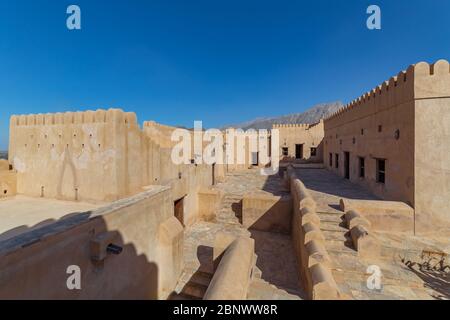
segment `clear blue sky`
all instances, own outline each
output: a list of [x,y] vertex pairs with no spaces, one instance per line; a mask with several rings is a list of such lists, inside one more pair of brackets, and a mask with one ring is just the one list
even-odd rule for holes
[[[424,60],[430,62],[441,58],[450,59],[450,0],[404,0],[374,1],[352,0],[279,1],[212,0],[184,1],[104,0],[0,0],[0,149],[6,149],[8,138],[8,122],[11,114],[37,113],[117,107],[137,113],[139,121],[149,120],[192,127],[194,120],[203,120],[207,128],[262,117],[300,112],[317,103],[340,100],[347,103],[412,63]],[[71,4],[80,5],[82,12],[82,31],[69,31],[66,27],[66,7]],[[366,27],[366,8],[372,3],[382,8],[382,31],[369,31]]]

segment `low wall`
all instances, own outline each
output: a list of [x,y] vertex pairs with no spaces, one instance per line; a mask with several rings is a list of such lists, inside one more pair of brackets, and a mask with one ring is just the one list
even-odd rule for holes
[[245,228],[269,232],[277,232],[289,234],[291,229],[292,199],[290,195],[276,196],[265,193],[252,192],[244,195],[242,206],[242,223]]
[[[254,240],[250,238],[240,237],[231,242],[222,254],[215,253],[216,259],[220,259],[217,268],[205,294],[204,300],[246,300],[248,289],[250,283],[252,270],[255,263],[254,254]],[[225,237],[219,241],[218,246],[221,247],[225,244],[230,241],[229,237]]]
[[323,169],[325,167],[323,163],[321,162],[319,163],[306,163],[300,164],[302,163],[296,164],[298,163],[294,163],[291,165],[295,168],[313,169]]
[[17,189],[17,176],[15,172],[11,171],[7,170],[9,171],[0,171],[0,199],[13,196],[16,195]]
[[163,149],[161,154],[164,155],[164,163],[162,172],[164,179],[161,179],[161,184],[169,187],[172,189],[173,201],[183,198],[184,212],[183,222],[184,226],[189,227],[197,221],[201,220],[199,214],[201,210],[198,195],[199,190],[207,190],[212,183],[212,167],[204,164],[200,165],[194,165],[192,164],[175,166],[170,159],[170,150]]
[[[174,288],[183,268],[183,227],[173,216],[173,201],[170,187],[152,186],[149,190],[129,198],[123,199],[90,212],[81,213],[39,229],[28,232],[0,243],[0,299],[166,299]],[[79,266],[81,273],[81,290],[68,290],[67,283],[71,274],[67,274],[68,266]],[[123,249],[119,255],[106,253],[106,248],[111,243]]]
[[365,218],[356,210],[348,210],[345,215],[345,221],[347,226],[350,231],[350,234],[354,248],[357,250],[359,257],[364,258],[371,258],[379,256],[381,252],[381,247],[379,242],[376,238],[371,231],[371,223]]
[[397,201],[369,200],[358,200],[340,199],[340,207],[343,212],[347,212],[351,210],[356,210],[365,218],[370,221],[372,228],[377,231],[400,232],[414,233],[414,209],[405,203]]
[[338,288],[331,271],[331,260],[324,244],[325,238],[320,228],[320,219],[316,212],[316,205],[305,186],[296,176],[292,167],[287,168],[287,176],[290,182],[290,187],[293,203],[292,228],[292,239],[298,264],[299,275],[300,284],[308,295],[310,299],[317,300],[333,300],[341,298]]
[[11,170],[10,169],[10,165],[8,161],[4,159],[0,159],[0,199],[8,197],[13,196],[16,194],[17,190],[17,176],[15,172]]
[[220,207],[220,204],[223,197],[223,192],[209,188],[201,188],[198,192],[198,216],[200,220],[207,221],[214,219],[216,210]]

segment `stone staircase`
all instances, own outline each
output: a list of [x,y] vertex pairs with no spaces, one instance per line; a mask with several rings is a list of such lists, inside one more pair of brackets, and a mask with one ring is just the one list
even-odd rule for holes
[[[198,300],[203,299],[214,273],[211,258],[211,251],[207,254],[199,254],[199,248],[207,247],[212,251],[216,233],[221,232],[246,237],[252,237],[250,231],[243,227],[241,222],[242,216],[242,200],[245,193],[252,190],[259,190],[266,185],[264,177],[260,176],[255,170],[255,173],[229,173],[225,182],[218,183],[214,188],[222,191],[224,195],[221,203],[215,214],[215,218],[211,221],[198,222],[187,230],[185,241],[185,267],[174,292],[169,299],[176,300]],[[272,299],[295,300],[304,298],[304,294],[296,288],[286,288],[275,285],[262,278],[262,273],[256,265],[253,270],[248,292],[248,299],[259,299],[268,300]],[[297,281],[294,281],[292,286],[296,287]],[[269,238],[268,243],[272,242]]]
[[247,299],[252,300],[302,300],[304,293],[297,288],[280,288],[262,279],[262,273],[260,269],[256,266],[254,266],[253,271],[253,277],[250,283]]
[[343,213],[329,212],[316,212],[320,218],[321,222],[320,228],[322,232],[325,237],[327,244],[327,249],[333,252],[344,253],[355,256],[358,255],[354,248],[348,229],[344,227],[343,220]]
[[230,193],[226,193],[222,201],[220,208],[217,210],[215,220],[216,223],[236,225],[241,225],[242,211],[242,195]]
[[[384,256],[378,258],[371,261],[360,260],[358,254],[354,247],[348,232],[349,230],[343,226],[342,212],[318,212],[321,222],[321,229],[325,237],[327,250],[333,262],[332,272],[334,277],[337,282],[344,297],[351,299],[389,300],[394,299],[431,299],[433,295],[432,291],[426,288],[422,280],[396,262],[392,260],[391,255],[385,252]],[[383,274],[382,282],[384,290],[380,291],[369,290],[366,286],[366,281],[369,275],[366,272],[368,266],[373,264],[379,266]]]
[[[197,271],[192,275],[190,276],[189,280],[185,283],[181,281],[177,287],[175,291],[170,298],[170,300],[202,300],[211,281],[213,276],[211,272]],[[189,272],[184,271],[182,278],[188,276]]]

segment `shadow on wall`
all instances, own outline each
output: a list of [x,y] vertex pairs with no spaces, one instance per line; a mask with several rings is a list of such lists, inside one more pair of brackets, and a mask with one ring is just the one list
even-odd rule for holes
[[238,220],[241,225],[243,223],[242,210],[243,202],[244,201],[240,200],[239,201],[232,203],[231,207],[233,212],[235,216]]
[[[222,257],[218,257],[214,262],[213,248],[209,246],[199,245],[197,249],[197,259],[200,264],[196,270],[192,270],[189,279],[185,279],[181,278],[180,281],[183,285],[179,293],[173,291],[169,297],[169,300],[179,300],[179,296],[184,300],[199,300],[203,299],[214,275],[214,264],[219,262]],[[185,274],[190,274],[188,269]]]
[[[109,229],[106,220],[101,216],[91,217],[92,212],[70,214],[50,224],[40,227],[38,225],[50,222],[44,221],[28,230],[23,226],[7,232],[9,233],[21,231],[22,234],[0,242],[0,299],[154,299],[158,299],[158,267],[156,263],[148,259],[147,255],[141,253],[143,249],[138,250],[132,242],[126,242],[120,231]],[[79,266],[81,273],[81,290],[69,290],[67,286],[68,278],[72,275],[67,273],[67,268],[72,265]],[[111,243],[123,249],[119,254],[107,253],[106,248]],[[99,250],[93,249],[92,244],[93,239],[100,239]]]
[[261,278],[277,288],[304,299],[308,298],[299,284],[299,276],[291,234],[292,210],[292,199],[284,180],[279,177],[283,175],[281,171],[278,175],[268,176],[262,188],[267,194],[261,196],[257,194],[244,197],[243,225],[251,232],[251,238],[255,240],[255,251],[257,258],[256,265],[260,271]]
[[280,168],[278,174],[268,176],[263,186],[262,190],[266,192],[270,193],[275,196],[286,195],[284,194],[289,194],[289,190],[287,189],[287,185],[282,178],[285,170],[285,168]]
[[255,252],[258,257],[256,265],[261,272],[261,278],[277,288],[284,290],[289,293],[298,296],[303,299],[307,299],[304,289],[299,286],[299,273],[297,266],[293,245],[292,238],[288,235],[272,232],[264,232],[255,230],[251,230],[251,238],[255,240]]

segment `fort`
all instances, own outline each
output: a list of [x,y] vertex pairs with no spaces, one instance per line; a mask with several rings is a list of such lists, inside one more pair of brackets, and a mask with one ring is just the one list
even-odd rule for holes
[[[0,160],[0,299],[178,299],[182,300],[361,299],[450,299],[449,273],[450,233],[450,69],[448,61],[440,60],[433,64],[417,63],[350,103],[334,115],[311,124],[275,124],[264,140],[271,163],[280,161],[280,171],[273,175],[262,175],[260,170],[270,166],[252,146],[249,137],[244,137],[244,144],[231,143],[233,156],[219,152],[222,161],[196,161],[199,153],[210,152],[204,131],[186,130],[190,146],[186,163],[173,163],[171,155],[178,141],[171,139],[178,128],[148,121],[139,126],[136,114],[119,109],[11,116],[8,160]],[[68,290],[66,267],[79,266],[82,276],[82,290]],[[367,284],[374,265],[381,271],[382,290],[375,290]],[[218,149],[230,149],[230,142],[223,138]],[[236,162],[239,152],[245,156]]]

